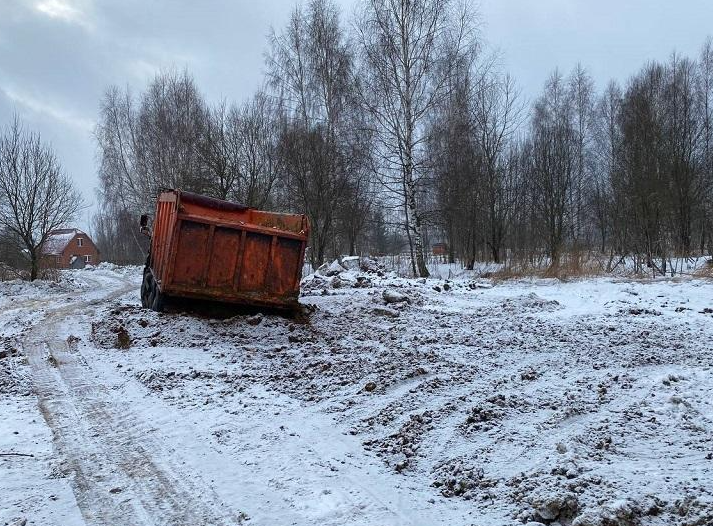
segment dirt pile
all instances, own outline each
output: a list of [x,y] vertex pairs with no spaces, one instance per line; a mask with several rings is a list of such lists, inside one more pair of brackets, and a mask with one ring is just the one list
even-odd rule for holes
[[397,432],[382,439],[364,441],[363,445],[368,450],[375,451],[376,455],[384,458],[385,462],[399,472],[405,471],[414,465],[418,456],[424,456],[419,453],[421,442],[425,434],[430,432],[434,429],[433,416],[429,410],[419,414],[411,414]]
[[317,271],[303,279],[301,285],[302,296],[308,296],[319,294],[328,294],[331,289],[358,288],[372,288],[374,279],[386,276],[386,272],[382,264],[375,259],[367,257],[348,256],[335,260],[329,264],[325,263]]
[[[710,366],[713,349],[703,344],[708,320],[695,309],[676,311],[678,305],[622,294],[593,310],[577,296],[573,315],[566,299],[550,299],[548,286],[558,290],[563,284],[521,285],[479,286],[479,282],[396,279],[348,267],[353,263],[341,261],[322,269],[306,288],[305,302],[316,306],[305,324],[269,315],[212,320],[171,313],[162,315],[124,305],[101,313],[95,320],[93,339],[115,359],[132,366],[121,369],[172,404],[202,404],[234,414],[242,409],[231,405],[232,394],[263,397],[265,403],[284,395],[306,408],[326,414],[372,457],[410,488],[423,488],[437,502],[449,499],[450,507],[467,506],[523,523],[569,526],[662,526],[670,524],[707,524],[713,451],[710,446]],[[356,274],[369,277],[369,287],[333,286],[334,279]],[[662,457],[670,460],[670,480],[648,477]],[[239,449],[239,433],[220,432],[222,444]],[[131,343],[126,352],[114,352],[123,330]],[[141,357],[155,352],[166,365]],[[174,350],[182,355],[171,367]]]
[[32,395],[32,386],[26,359],[24,356],[11,355],[0,358],[0,394],[7,395],[28,396]]
[[465,459],[455,458],[444,462],[435,466],[432,472],[434,479],[432,483],[433,487],[437,488],[444,497],[461,497],[467,500],[479,498],[484,499],[491,495],[487,490],[495,485],[494,481],[485,477],[483,468],[478,466],[473,462],[470,462]]

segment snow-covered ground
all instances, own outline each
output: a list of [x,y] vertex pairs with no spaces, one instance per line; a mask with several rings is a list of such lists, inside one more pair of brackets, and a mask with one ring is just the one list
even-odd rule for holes
[[353,271],[334,267],[304,280],[302,300],[310,314],[294,321],[273,315],[239,315],[225,319],[178,312],[159,314],[141,309],[138,297],[139,269],[102,268],[68,272],[60,285],[0,285],[0,398],[0,524],[73,524],[435,525],[705,525],[713,523],[713,282],[691,278],[648,280],[613,279],[492,281],[472,278],[408,280],[376,268],[364,273],[352,261]]

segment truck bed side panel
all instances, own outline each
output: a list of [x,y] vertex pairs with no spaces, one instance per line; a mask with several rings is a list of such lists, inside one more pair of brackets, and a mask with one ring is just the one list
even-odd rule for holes
[[177,246],[172,279],[172,283],[193,287],[202,287],[202,279],[210,264],[208,242],[210,229],[209,225],[187,220],[181,220],[178,232]]
[[266,272],[270,261],[270,248],[272,241],[272,237],[260,233],[248,232],[245,239],[245,244],[239,282],[239,289],[248,292],[260,291],[265,289]]
[[233,289],[234,276],[238,260],[240,245],[241,231],[234,228],[216,227],[215,230],[213,240],[212,261],[209,268],[206,286],[210,289],[215,288],[220,289],[224,288]]
[[274,257],[267,276],[267,281],[270,291],[279,295],[287,293],[298,288],[298,281],[297,271],[301,269],[302,259],[302,241],[287,238],[278,238],[275,253],[281,255],[278,257]]

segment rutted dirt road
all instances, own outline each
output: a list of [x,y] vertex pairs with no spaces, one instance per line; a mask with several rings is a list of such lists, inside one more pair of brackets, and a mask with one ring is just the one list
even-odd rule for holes
[[[195,473],[183,473],[180,459],[151,435],[152,423],[143,420],[130,403],[117,398],[73,348],[73,341],[61,333],[69,318],[85,317],[100,304],[110,301],[136,289],[135,281],[116,281],[102,297],[87,301],[67,298],[68,305],[48,310],[43,320],[30,330],[22,343],[32,369],[32,381],[41,412],[52,431],[61,474],[70,477],[78,506],[86,523],[94,525],[177,525],[199,524],[230,525],[242,522],[240,513],[220,500]],[[96,286],[106,287],[108,282],[104,280]]]
[[[53,436],[52,476],[69,481],[82,521],[88,525],[125,526],[156,525],[187,526],[253,524],[261,525],[294,524],[371,524],[412,525],[433,524],[433,518],[414,517],[405,498],[394,503],[392,497],[400,491],[373,469],[380,467],[380,461],[363,457],[358,441],[332,426],[330,419],[294,400],[273,394],[257,383],[245,395],[241,415],[224,413],[218,418],[246,426],[246,435],[239,454],[219,447],[221,439],[214,431],[216,421],[203,421],[156,397],[135,379],[128,379],[113,367],[112,358],[96,348],[90,333],[105,330],[105,310],[137,303],[137,277],[103,276],[86,277],[89,300],[70,293],[55,295],[52,299],[13,303],[10,314],[18,318],[34,310],[31,325],[21,333],[21,345],[28,360],[33,391],[37,398],[39,409]],[[17,507],[16,517],[34,518],[21,499],[9,504]],[[336,465],[349,463],[351,474],[337,472]],[[35,524],[64,524],[60,518]],[[150,362],[152,349],[145,348],[142,355]],[[315,418],[305,421],[305,410]],[[285,426],[300,432],[284,432]],[[181,315],[167,315],[172,319],[181,319]],[[249,503],[249,518],[243,504]]]

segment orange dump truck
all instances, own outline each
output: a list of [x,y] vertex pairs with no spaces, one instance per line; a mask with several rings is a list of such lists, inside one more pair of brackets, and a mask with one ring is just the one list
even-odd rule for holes
[[[307,218],[303,215],[272,213],[249,208],[230,202],[178,190],[163,191],[158,197],[151,235],[151,249],[147,259],[141,291],[142,306],[158,311],[162,311],[167,298],[188,298],[262,307],[291,308],[296,307],[309,227]],[[142,231],[147,231],[148,216],[141,216]]]

